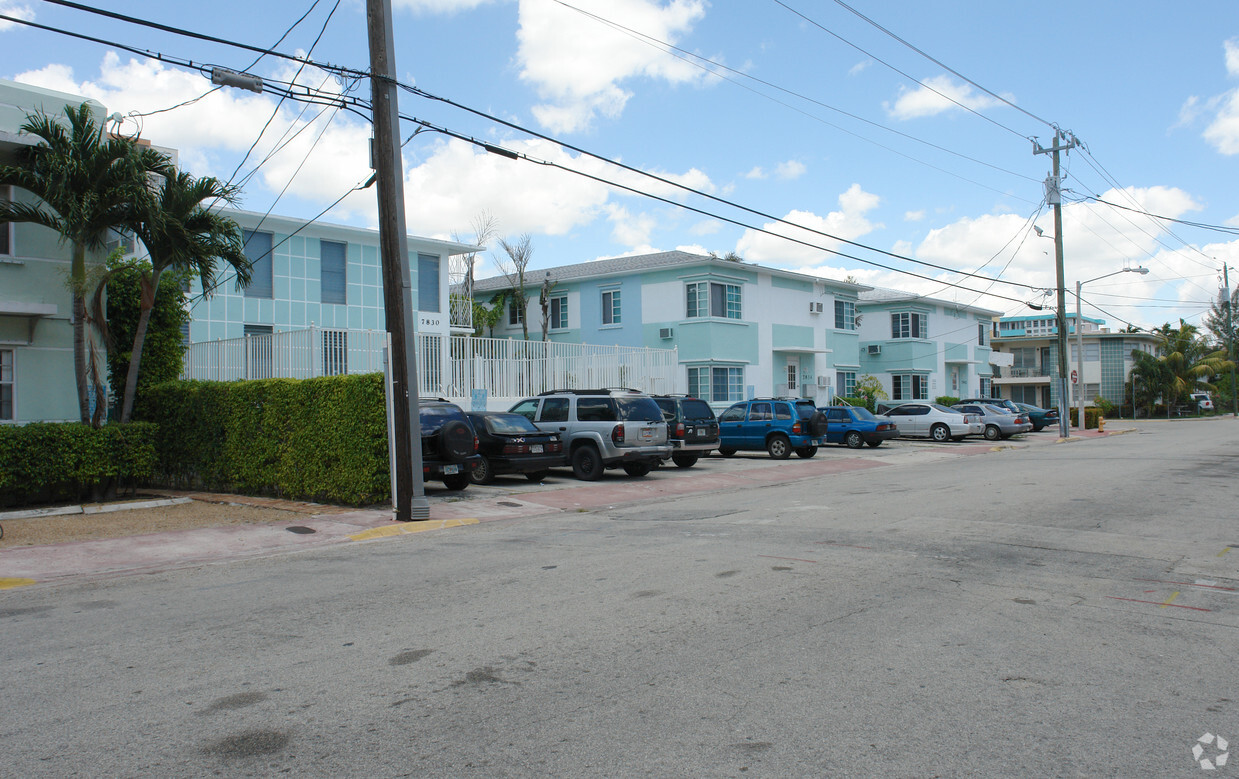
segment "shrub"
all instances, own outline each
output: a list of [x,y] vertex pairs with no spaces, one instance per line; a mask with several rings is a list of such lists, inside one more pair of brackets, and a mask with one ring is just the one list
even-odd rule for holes
[[[1101,416],[1110,416],[1102,414],[1100,409],[1096,407],[1085,407],[1085,429],[1094,429],[1098,427],[1098,418]],[[1070,425],[1074,427],[1078,426],[1078,407],[1072,405],[1069,410]]]
[[950,407],[956,404],[961,400],[957,397],[949,396],[938,396],[934,402],[944,406]]
[[323,377],[303,380],[283,379],[229,382],[170,382],[150,388],[135,414],[158,424],[156,444],[160,456],[156,478],[168,486],[196,488],[354,505],[378,503],[391,499],[383,378],[381,374]]
[[119,488],[131,489],[154,475],[156,428],[150,423],[110,424],[98,429],[79,423],[33,423],[22,426],[0,426],[0,505],[97,499],[113,493]]
[[856,397],[844,397],[840,396],[835,398],[836,404],[842,403],[848,405],[866,408],[871,412],[875,412],[875,402],[872,396]]

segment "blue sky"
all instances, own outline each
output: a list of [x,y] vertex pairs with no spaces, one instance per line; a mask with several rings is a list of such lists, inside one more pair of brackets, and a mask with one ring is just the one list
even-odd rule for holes
[[[782,223],[675,189],[441,102],[402,93],[401,111],[458,133],[655,194],[742,225],[620,191],[563,170],[502,157],[436,133],[421,133],[404,147],[409,230],[415,234],[469,239],[480,214],[491,214],[502,237],[531,234],[535,268],[661,250],[733,252],[760,264],[912,291],[1022,315],[1054,285],[1053,243],[1030,229],[1055,232],[1042,187],[1051,160],[1033,153],[1032,136],[1048,147],[1057,125],[1086,144],[1064,156],[1066,285],[1143,264],[1150,274],[1123,273],[1085,286],[1085,315],[1149,326],[1183,317],[1197,324],[1219,289],[1222,263],[1239,264],[1239,236],[1160,221],[1086,198],[1193,222],[1239,227],[1239,14],[1229,0],[1205,0],[1168,7],[1161,2],[1082,3],[1057,11],[978,0],[865,2],[650,0],[395,0],[396,62],[403,81],[494,117],[767,215],[871,247],[859,248],[816,233],[798,233],[812,248],[755,231],[796,232]],[[256,150],[242,166],[244,208],[310,218],[368,177],[367,124],[358,116],[236,90],[217,91],[192,104],[152,114],[208,92],[210,82],[194,70],[0,21],[0,76],[89,96],[127,117],[120,130],[178,150],[182,165],[196,174],[229,178],[257,138]],[[244,43],[271,46],[313,2],[158,3],[133,0],[94,5]],[[254,55],[33,0],[0,0],[0,12],[183,59],[243,69]],[[342,0],[312,54],[315,60],[366,69],[365,3]],[[368,99],[369,84],[346,84],[317,69],[265,57],[253,73]],[[309,49],[334,5],[321,0],[277,48],[289,54]],[[352,193],[324,219],[372,227],[376,213],[373,190]],[[479,275],[492,275],[503,254],[494,241]],[[978,275],[972,278],[885,255],[883,251]],[[278,140],[302,130],[256,170]]]

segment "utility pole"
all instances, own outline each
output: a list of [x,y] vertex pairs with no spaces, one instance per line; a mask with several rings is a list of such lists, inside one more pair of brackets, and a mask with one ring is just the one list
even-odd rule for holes
[[[1060,151],[1074,148],[1078,143],[1074,137],[1068,137],[1060,130],[1056,130],[1053,146],[1048,149],[1043,148],[1034,140],[1034,154],[1052,154],[1052,173],[1045,183],[1047,201],[1054,207],[1054,236],[1056,256],[1057,304],[1057,342],[1059,375],[1058,384],[1059,390],[1060,438],[1068,438],[1069,430],[1067,391],[1068,364],[1067,345],[1067,329],[1063,251],[1061,204]],[[1083,429],[1084,419],[1079,419],[1078,428]]]
[[1224,288],[1223,292],[1225,301],[1227,316],[1227,348],[1228,356],[1231,366],[1232,413],[1232,417],[1239,417],[1239,400],[1237,396],[1236,379],[1234,340],[1233,308],[1228,278],[1228,265],[1224,264],[1223,268],[1224,278]]
[[403,170],[400,143],[394,43],[390,0],[367,0],[367,17],[371,70],[373,139],[372,156],[377,179],[378,209],[385,316],[391,347],[389,364],[392,372],[393,399],[393,428],[396,474],[393,501],[396,521],[429,519],[429,506],[424,490],[413,311],[403,189]]

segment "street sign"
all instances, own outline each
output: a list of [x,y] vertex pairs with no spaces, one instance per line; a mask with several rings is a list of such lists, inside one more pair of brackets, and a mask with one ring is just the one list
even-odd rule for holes
[[1071,380],[1072,384],[1078,384],[1078,374],[1077,370],[1071,370]]

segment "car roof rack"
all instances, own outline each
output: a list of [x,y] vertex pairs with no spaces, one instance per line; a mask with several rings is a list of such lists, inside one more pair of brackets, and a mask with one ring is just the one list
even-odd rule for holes
[[538,393],[539,396],[543,396],[559,394],[588,395],[607,395],[612,392],[619,391],[645,394],[640,390],[623,387],[606,387],[595,389],[578,389],[570,388],[550,390]]

